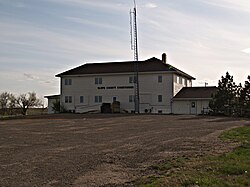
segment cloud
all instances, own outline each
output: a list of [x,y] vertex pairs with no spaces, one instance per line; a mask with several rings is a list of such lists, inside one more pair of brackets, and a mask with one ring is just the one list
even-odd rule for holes
[[123,31],[124,29],[117,26],[111,25],[112,24],[102,23],[98,22],[89,20],[83,18],[77,17],[73,17],[67,16],[69,17],[64,17],[65,19],[73,22],[78,23],[85,25],[92,26],[104,29],[110,29],[119,31]]
[[144,6],[147,8],[157,8],[158,6],[156,4],[152,3],[148,3]]
[[236,0],[238,1],[232,0],[219,0],[221,1],[215,0],[212,0],[208,1],[204,1],[204,3],[209,4],[213,6],[224,8],[232,10],[248,12],[250,12],[250,5],[248,1],[246,0]]
[[46,1],[53,2],[60,4],[66,4],[72,6],[81,6],[85,7],[90,6],[88,7],[93,7],[96,9],[100,9],[103,11],[113,10],[114,11],[128,11],[129,7],[130,9],[132,5],[132,3],[117,3],[112,0],[104,0],[106,1],[100,0],[93,0],[89,1],[83,0],[48,0]]
[[40,78],[38,76],[34,76],[34,75],[27,73],[22,74],[25,76],[23,77],[25,77],[29,80],[37,80]]
[[241,51],[245,53],[250,53],[250,48],[247,48],[243,50]]

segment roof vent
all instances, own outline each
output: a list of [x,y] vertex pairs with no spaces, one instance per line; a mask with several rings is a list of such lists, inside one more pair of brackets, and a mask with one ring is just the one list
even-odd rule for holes
[[166,64],[167,60],[167,56],[166,53],[163,53],[162,56],[162,62]]

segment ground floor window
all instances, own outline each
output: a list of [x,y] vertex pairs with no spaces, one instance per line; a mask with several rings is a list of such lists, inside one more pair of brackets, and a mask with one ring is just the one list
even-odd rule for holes
[[95,96],[95,103],[102,103],[102,96]]
[[162,95],[158,95],[158,102],[162,102]]
[[192,102],[191,105],[192,108],[195,108],[195,102]]
[[84,96],[80,96],[80,103],[84,103]]
[[65,96],[65,103],[72,103],[72,96]]

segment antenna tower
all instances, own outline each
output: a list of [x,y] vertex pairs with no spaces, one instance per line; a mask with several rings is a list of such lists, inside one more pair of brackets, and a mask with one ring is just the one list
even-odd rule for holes
[[135,0],[134,1],[134,6],[133,10],[130,10],[130,26],[131,44],[131,50],[135,51],[134,52],[134,99],[135,109],[135,113],[140,113],[140,106],[139,89],[139,73],[138,54],[138,40],[137,23],[137,17],[136,4]]

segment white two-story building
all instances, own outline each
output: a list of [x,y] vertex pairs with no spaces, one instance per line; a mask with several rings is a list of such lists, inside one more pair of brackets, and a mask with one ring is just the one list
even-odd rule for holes
[[[134,82],[136,81],[134,77],[135,61],[128,61],[126,62],[87,63],[83,65],[56,75],[56,77],[60,77],[61,81],[61,85],[60,102],[66,109],[72,112],[81,113],[100,110],[102,103],[111,103],[114,101],[119,101],[121,110],[127,112],[134,112],[135,108],[134,101]],[[147,60],[138,62],[139,74],[140,111],[142,113],[146,112],[159,113],[172,113],[172,99],[179,91],[183,87],[191,87],[194,78],[186,73],[166,63],[166,56],[164,53],[161,60],[154,57]]]

